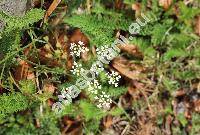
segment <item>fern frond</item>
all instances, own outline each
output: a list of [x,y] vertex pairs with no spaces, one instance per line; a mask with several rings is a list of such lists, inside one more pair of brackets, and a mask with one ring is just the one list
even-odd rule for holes
[[124,18],[119,15],[116,17],[113,16],[111,11],[104,15],[100,14],[102,12],[95,12],[99,14],[97,14],[85,15],[87,14],[77,15],[73,15],[72,17],[63,19],[65,23],[67,23],[72,26],[75,27],[79,28],[89,37],[92,44],[98,46],[98,45],[109,44],[113,42],[115,38],[114,35],[114,31],[117,30],[128,30],[128,26],[130,25],[130,20]]
[[0,32],[0,50],[2,51],[3,55],[9,54],[12,51],[19,47],[20,45],[21,31],[26,28],[27,28],[32,24],[39,21],[43,17],[44,13],[44,11],[40,9],[33,9],[29,11],[28,11],[25,16],[21,17],[11,16],[6,14],[2,12],[0,12],[0,20],[3,20],[6,25],[3,30],[3,31]]
[[12,16],[6,15],[5,13],[1,12],[0,13],[0,19],[2,19],[6,24],[6,26],[4,30],[3,29],[3,33],[4,33],[16,30],[20,30],[29,26],[29,25],[39,21],[39,20],[43,18],[44,14],[44,10],[38,9],[33,9],[29,11],[25,14],[26,15],[22,17]]
[[103,90],[107,92],[106,93],[112,97],[113,98],[117,98],[123,94],[125,94],[127,92],[127,88],[125,87],[103,87]]

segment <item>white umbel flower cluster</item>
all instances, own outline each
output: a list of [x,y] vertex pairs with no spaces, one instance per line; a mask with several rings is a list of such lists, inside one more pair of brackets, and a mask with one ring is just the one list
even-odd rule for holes
[[94,79],[92,82],[88,82],[88,91],[93,94],[97,96],[94,97],[95,101],[96,99],[98,104],[97,105],[98,109],[99,108],[108,110],[110,107],[110,103],[111,105],[112,101],[109,95],[105,95],[107,94],[104,92],[98,92],[101,88],[101,86],[98,81],[99,80]]
[[95,99],[98,100],[98,104],[97,107],[103,109],[101,108],[105,109],[109,109],[110,107],[110,103],[111,105],[112,101],[109,95],[105,95],[107,94],[104,92],[102,92],[100,96],[95,96]]
[[101,64],[95,63],[91,66],[90,70],[92,71],[97,75],[104,70],[103,66],[99,65]]
[[80,76],[82,71],[85,69],[82,68],[82,64],[79,64],[75,62],[74,63],[72,67],[72,70],[69,70],[75,75]]
[[98,81],[98,80],[95,79],[91,82],[87,82],[88,84],[88,90],[89,92],[94,94],[98,94],[98,90],[102,89],[101,88],[101,86]]
[[114,50],[112,49],[113,48],[107,45],[106,46],[102,46],[96,49],[97,55],[99,57],[105,58],[109,61],[110,61],[119,54],[116,53],[118,52],[114,52]]
[[106,73],[108,79],[109,79],[108,83],[115,86],[116,87],[118,87],[118,84],[119,80],[121,77],[118,72],[113,71],[110,73]]
[[109,46],[105,45],[106,46],[102,46],[96,49],[97,55],[103,56],[107,55],[109,48]]
[[83,42],[81,41],[79,41],[78,44],[72,43],[71,42],[70,51],[71,49],[70,55],[78,57],[80,57],[81,53],[87,52],[90,50],[86,47],[85,47]]

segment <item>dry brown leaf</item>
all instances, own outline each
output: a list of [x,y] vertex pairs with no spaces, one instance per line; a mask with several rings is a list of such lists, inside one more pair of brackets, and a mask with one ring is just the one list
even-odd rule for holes
[[66,34],[67,33],[63,33],[59,35],[57,43],[58,42],[60,44],[64,53],[63,55],[66,55],[64,56],[66,59],[66,64],[65,65],[67,69],[71,69],[71,68],[73,64],[73,58],[70,54],[70,48],[69,50],[70,45],[69,47],[70,42],[69,44],[69,39]]
[[173,120],[173,117],[170,115],[169,115],[166,117],[165,128],[166,135],[171,135],[171,124]]
[[122,57],[118,57],[114,59],[112,63],[112,66],[119,72],[123,75],[129,78],[130,79],[134,80],[138,80],[144,77],[142,76],[141,72],[145,70],[142,66],[131,63],[126,59]]
[[137,135],[153,135],[151,134],[157,135],[162,133],[159,132],[161,132],[157,126],[156,128],[156,126],[152,121],[149,121],[145,122],[140,122],[140,126],[141,128],[137,133]]
[[194,102],[194,110],[199,113],[200,113],[200,100],[198,100]]
[[91,51],[94,56],[96,56],[96,48],[93,46],[92,45]]
[[140,52],[138,47],[134,45],[119,45],[118,47],[123,51],[124,51],[134,56],[142,58],[140,57],[143,57],[142,53]]
[[43,47],[39,49],[38,50],[39,59],[41,63],[42,64],[46,65],[50,67],[60,67],[61,65],[55,58],[54,60],[52,53],[49,48],[49,45],[48,44]]
[[35,7],[41,4],[40,1],[41,0],[32,0],[32,6]]
[[196,20],[195,27],[195,31],[198,36],[200,36],[200,16],[198,16]]
[[175,4],[173,7],[173,11],[177,18],[179,17],[180,13],[178,4]]
[[38,118],[36,118],[35,123],[36,124],[36,128],[40,128],[41,126],[40,122]]
[[0,94],[4,93],[3,92],[3,89],[2,84],[0,79]]
[[174,97],[178,97],[183,96],[187,93],[186,92],[184,89],[181,89],[176,91],[173,93],[172,93]]
[[61,46],[64,52],[67,52],[67,44],[68,38],[66,34],[67,33],[59,33],[58,39],[57,40],[57,44],[58,42]]
[[82,33],[80,29],[76,29],[78,30],[75,30],[69,38],[69,43],[76,43],[76,44],[80,41],[81,41],[85,44],[86,48],[89,44],[89,40],[86,35]]
[[43,91],[48,93],[53,94],[56,88],[52,83],[46,82],[45,82],[43,87]]
[[121,9],[123,7],[123,3],[122,0],[115,0],[115,8],[117,9]]
[[113,123],[113,117],[109,115],[110,116],[105,117],[103,120],[103,124],[106,129],[111,127]]
[[50,97],[47,101],[47,105],[50,107],[53,107],[51,106],[55,103],[53,99],[51,98]]
[[82,123],[80,119],[76,120],[76,121],[69,118],[70,117],[64,116],[63,121],[64,125],[65,125],[64,129],[63,129],[61,134],[64,135],[82,135],[83,134],[82,131]]
[[38,50],[38,54],[31,52],[32,50],[32,46],[29,46],[31,47],[25,49],[23,52],[26,57],[27,55],[28,60],[32,62],[37,63],[38,61],[38,57],[41,63],[41,64],[48,65],[46,66],[52,67],[61,66],[59,62],[57,60],[53,59],[53,52],[50,46],[50,44],[46,44],[46,45],[38,49],[36,50]]
[[62,0],[54,0],[47,11],[44,18],[44,21],[45,23],[48,18],[56,8],[61,1]]
[[132,97],[134,101],[137,101],[140,97],[140,91],[135,87],[130,85],[128,88],[128,92]]
[[172,2],[172,0],[159,0],[159,5],[161,6],[166,10],[171,6]]
[[75,121],[71,119],[67,116],[64,116],[63,119],[63,123],[66,125],[72,125]]
[[132,10],[138,11],[142,8],[141,7],[140,3],[135,3],[133,4],[132,5]]
[[33,71],[31,71],[32,66],[25,61],[20,59],[18,59],[19,63],[20,64],[16,67],[15,68],[13,75],[14,75],[14,78],[17,83],[21,80],[28,79],[30,79],[34,81],[35,77],[35,75]]
[[[35,74],[32,70],[32,65],[27,62],[26,61],[19,58],[16,60],[19,62],[18,66],[16,66],[12,73],[15,81],[18,83],[21,80],[26,80],[24,79],[33,80],[31,81],[35,82]],[[32,49],[32,44],[31,46],[23,50],[23,54],[26,56],[27,56],[28,60],[29,58],[31,62],[32,60],[33,59],[29,56],[28,55],[29,54],[31,49]]]
[[141,4],[139,3],[136,3],[132,4],[132,10],[136,11],[135,12],[135,17],[139,17],[141,12]]

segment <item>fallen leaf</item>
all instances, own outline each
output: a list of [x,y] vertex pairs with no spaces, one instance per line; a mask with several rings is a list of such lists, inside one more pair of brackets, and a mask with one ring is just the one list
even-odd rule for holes
[[2,84],[0,79],[0,94],[4,93],[3,92],[3,89]]
[[185,95],[186,93],[187,92],[183,89],[179,89],[181,90],[178,90],[172,93],[173,96],[176,97],[180,97]]
[[80,41],[82,41],[85,45],[85,47],[88,47],[89,45],[89,40],[85,34],[81,32],[81,30],[80,29],[76,29],[72,34],[73,35],[70,35],[69,39],[69,43],[76,43],[76,44]]
[[133,100],[133,99],[128,93],[126,94],[121,96],[119,99],[118,105],[121,107],[126,108],[131,108]]
[[139,3],[136,3],[132,4],[132,10],[136,11],[135,12],[135,17],[139,17],[141,13],[141,4]]
[[56,88],[53,84],[49,82],[45,82],[43,87],[43,91],[48,93],[53,94]]
[[42,64],[47,65],[49,67],[61,67],[61,63],[59,63],[57,59],[54,59],[53,54],[53,53],[50,49],[50,48],[48,44],[45,45],[45,46],[39,49],[38,50],[39,59],[41,63]]
[[142,8],[141,7],[140,3],[135,3],[133,4],[132,5],[132,10],[138,11]]
[[103,120],[103,124],[106,129],[111,127],[113,123],[113,117],[109,115],[110,116],[105,117]]
[[119,49],[121,49],[121,50],[126,52],[134,56],[142,58],[143,56],[141,52],[140,52],[138,47],[134,45],[119,45],[119,47],[118,45]]
[[194,100],[194,110],[199,113],[200,113],[200,100],[196,100],[195,102]]
[[198,36],[200,36],[200,16],[198,16],[195,23],[195,31]]
[[173,120],[173,117],[170,115],[169,115],[166,117],[165,128],[166,135],[171,135],[171,124]]
[[122,0],[115,0],[115,8],[117,9],[121,9],[123,7],[123,3]]
[[35,81],[35,75],[33,71],[31,70],[32,66],[25,61],[18,58],[19,64],[19,65],[15,67],[13,74],[14,78],[17,83],[21,80],[28,79]]
[[178,4],[175,4],[173,7],[173,11],[176,17],[178,18],[180,16],[180,12],[179,9],[180,11]]
[[81,120],[77,119],[79,120],[73,120],[68,117],[69,116],[64,116],[63,121],[65,125],[64,129],[63,129],[61,134],[64,135],[83,135],[82,130],[82,124]]
[[171,6],[172,2],[172,0],[159,0],[159,6],[161,6],[166,10]]
[[138,80],[144,77],[141,73],[141,72],[145,70],[142,66],[131,63],[126,59],[122,57],[116,57],[112,62],[112,66],[119,72],[123,75],[129,78],[130,79],[134,80]]
[[160,132],[158,127],[154,126],[156,125],[154,124],[150,121],[145,121],[147,122],[140,121],[142,122],[139,122],[141,129],[139,129],[139,132],[138,130],[137,135],[151,135],[153,134],[158,135],[162,133]]
[[50,97],[47,101],[47,105],[50,107],[53,107],[51,106],[55,103],[53,99],[51,98]]
[[139,100],[141,93],[140,92],[135,86],[129,85],[128,89],[128,93],[132,96],[133,100],[135,101]]
[[70,125],[71,126],[75,121],[71,119],[67,116],[64,116],[63,119],[63,123],[66,125]]
[[41,6],[41,4],[40,0],[32,0],[32,6],[34,7]]
[[38,118],[37,117],[35,121],[36,125],[36,128],[40,128],[41,126],[40,122]]

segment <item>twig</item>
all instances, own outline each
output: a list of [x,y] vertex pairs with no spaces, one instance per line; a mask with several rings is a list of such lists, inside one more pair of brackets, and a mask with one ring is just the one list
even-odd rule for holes
[[20,90],[20,88],[18,84],[17,84],[12,76],[10,71],[9,70],[9,74],[13,83],[14,83],[19,90]]
[[46,22],[48,18],[56,8],[61,1],[62,0],[54,0],[47,11],[44,18],[44,22]]

